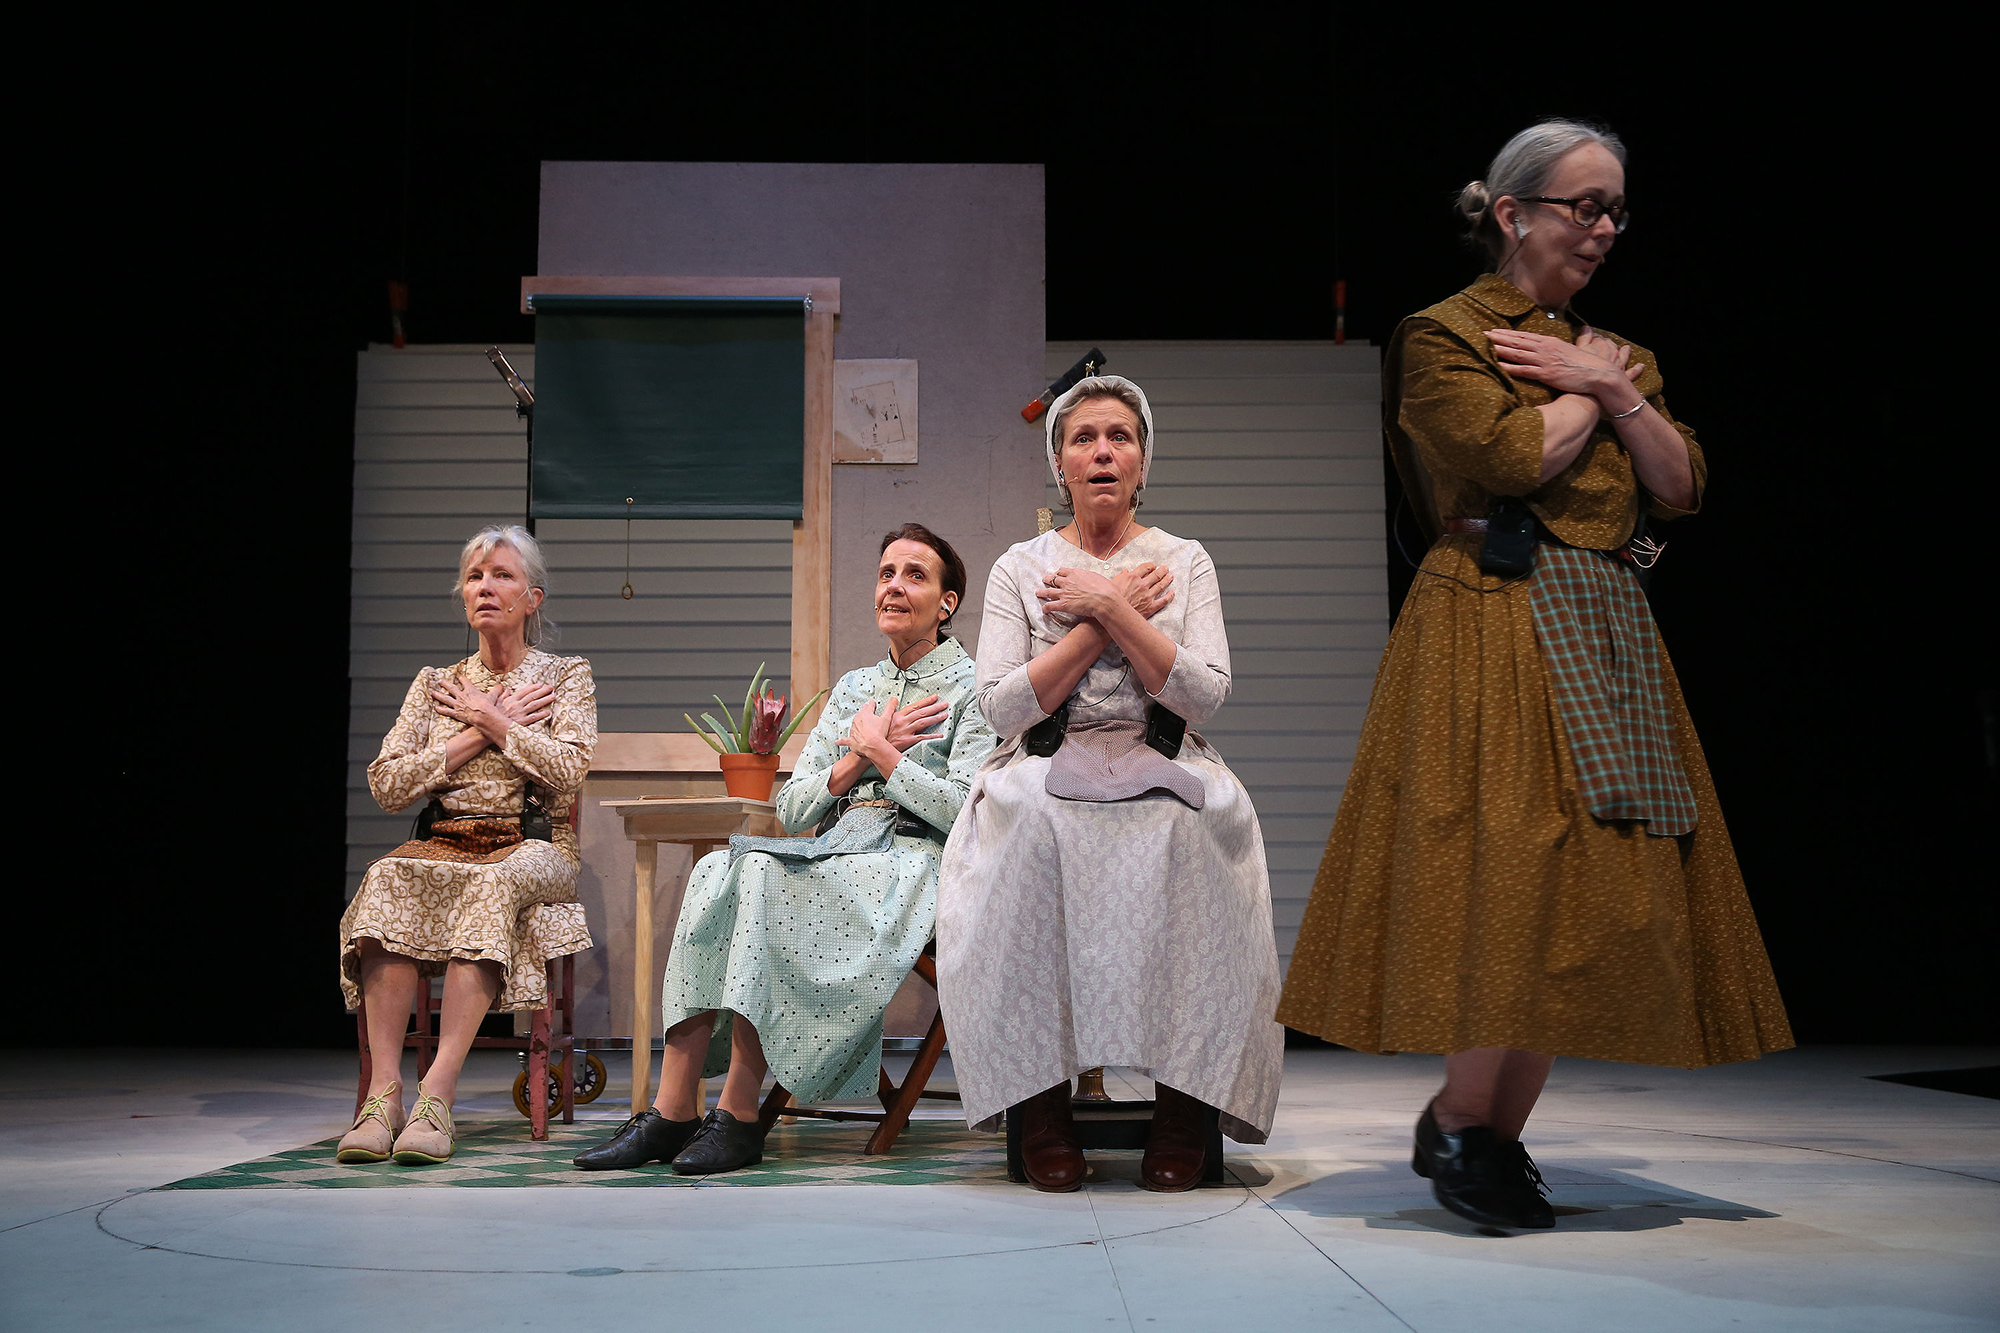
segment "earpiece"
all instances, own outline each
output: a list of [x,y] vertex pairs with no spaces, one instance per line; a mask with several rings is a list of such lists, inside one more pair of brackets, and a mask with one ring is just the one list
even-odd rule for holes
[[1516,218],[1513,224],[1513,228],[1517,239],[1525,237],[1528,231],[1528,228],[1523,220]]

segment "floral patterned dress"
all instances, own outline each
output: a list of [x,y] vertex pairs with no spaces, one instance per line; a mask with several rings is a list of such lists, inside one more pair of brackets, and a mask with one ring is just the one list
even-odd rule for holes
[[[989,1128],[1007,1108],[1093,1066],[1132,1066],[1221,1110],[1223,1131],[1243,1144],[1267,1141],[1282,1078],[1283,1030],[1272,1018],[1280,988],[1265,849],[1251,798],[1217,751],[1195,731],[1219,711],[1233,688],[1217,572],[1202,544],[1154,528],[1102,561],[1053,532],[1010,548],[993,567],[984,604],[978,676],[980,707],[1003,742],[976,780],[946,850],[939,897],[938,960],[941,998],[966,1119]],[[1203,793],[1201,809],[1162,789],[1121,800],[1071,799],[1050,793],[1052,759],[1028,754],[1023,737],[1044,717],[1026,668],[1067,633],[1033,594],[1050,571],[1075,566],[1109,577],[1148,561],[1173,573],[1175,598],[1149,622],[1178,647],[1161,694],[1149,697],[1115,642],[1091,666],[1070,700],[1070,736],[1094,723],[1142,723],[1153,701],[1177,712],[1191,727],[1174,765]]]
[[[430,843],[410,842],[372,863],[340,923],[341,987],[350,1010],[360,1003],[359,939],[376,938],[388,951],[418,960],[420,976],[440,975],[448,959],[490,960],[502,966],[501,1010],[533,1010],[547,1005],[546,961],[592,947],[581,904],[577,901],[578,849],[568,816],[590,764],[597,737],[594,681],[588,660],[531,650],[511,671],[495,675],[476,654],[449,668],[419,671],[368,775],[372,795],[392,814],[435,797],[449,816],[520,816],[529,791],[550,816],[552,840],[528,839],[470,859]],[[431,684],[454,674],[475,690],[547,684],[555,690],[550,716],[539,724],[510,727],[502,749],[486,748],[451,773],[445,771],[445,746],[467,726],[434,710]]]

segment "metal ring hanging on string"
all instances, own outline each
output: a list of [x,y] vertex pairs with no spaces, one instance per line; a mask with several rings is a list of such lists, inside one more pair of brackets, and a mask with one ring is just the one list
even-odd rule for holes
[[630,577],[631,567],[631,537],[632,507],[635,502],[634,497],[627,497],[625,502],[628,509],[626,523],[625,582],[621,590],[621,597],[626,600],[630,600],[635,596]]

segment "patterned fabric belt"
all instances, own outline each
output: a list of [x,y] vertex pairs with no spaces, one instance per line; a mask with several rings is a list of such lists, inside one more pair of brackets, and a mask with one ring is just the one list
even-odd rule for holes
[[524,840],[518,817],[491,815],[465,815],[437,821],[432,825],[430,839],[405,842],[386,855],[396,857],[455,863],[491,863],[503,860]]
[[772,838],[738,834],[730,836],[729,863],[733,866],[745,853],[762,852],[787,862],[810,862],[841,855],[886,852],[894,849],[893,836],[920,837],[942,844],[945,836],[920,818],[906,811],[892,800],[851,801],[832,825],[822,824],[814,837]]
[[822,837],[828,836],[851,809],[887,809],[897,812],[891,822],[891,831],[898,836],[924,837],[942,843],[946,837],[926,820],[889,799],[856,800],[841,796],[815,830],[815,836]]
[[1677,746],[1674,718],[1666,698],[1658,637],[1642,590],[1632,572],[1599,552],[1548,544],[1541,546],[1530,588],[1536,634],[1576,764],[1581,795],[1590,813],[1603,820],[1646,820],[1651,834],[1676,837],[1695,830],[1696,810]]

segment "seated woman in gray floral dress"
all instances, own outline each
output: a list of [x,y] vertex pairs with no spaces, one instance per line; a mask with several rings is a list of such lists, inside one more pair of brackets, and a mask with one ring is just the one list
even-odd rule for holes
[[[419,671],[368,775],[372,795],[391,813],[429,800],[429,835],[413,839],[371,864],[340,925],[341,985],[350,1009],[365,999],[372,1082],[358,1118],[336,1151],[341,1163],[435,1164],[451,1157],[455,1132],[450,1111],[463,1061],[487,1011],[545,1008],[547,960],[592,947],[575,888],[580,862],[567,816],[589,766],[597,738],[594,682],[588,661],[539,651],[547,574],[538,543],[521,528],[494,526],[475,534],[461,552],[457,588],[480,651],[451,667]],[[444,984],[439,1046],[406,1122],[399,1065],[416,989],[442,973]]]
[[[679,1174],[723,1173],[762,1160],[759,1090],[767,1069],[799,1102],[869,1098],[876,1092],[884,1012],[934,932],[939,855],[973,778],[995,743],[974,699],[972,660],[947,631],[965,592],[965,567],[949,544],[919,524],[907,524],[882,540],[874,600],[878,627],[889,640],[890,655],[875,666],[847,673],[834,690],[791,776],[776,800],[786,830],[800,833],[838,812],[839,822],[821,838],[738,839],[697,863],[684,898],[662,989],[666,1039],[657,1098],[606,1142],[574,1159],[584,1169],[624,1168],[667,1159]],[[697,1098],[700,1078],[727,1072],[716,1110],[704,1117]]]

